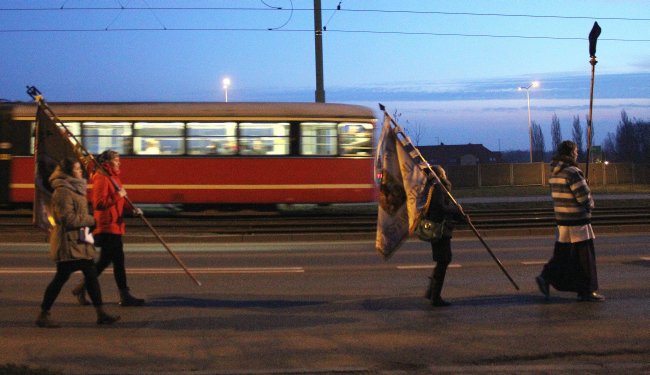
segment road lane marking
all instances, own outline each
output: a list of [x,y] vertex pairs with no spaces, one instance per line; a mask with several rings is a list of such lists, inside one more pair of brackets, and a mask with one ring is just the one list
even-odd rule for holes
[[[431,265],[403,265],[401,266],[397,266],[395,267],[399,270],[404,270],[423,269],[431,269],[435,266]],[[453,263],[448,266],[448,268],[459,268],[463,267],[459,264]]]
[[[189,271],[199,274],[235,274],[258,273],[303,273],[306,271],[301,267],[233,267],[231,268],[190,268]],[[52,268],[0,268],[0,274],[54,274],[56,270]],[[161,268],[128,268],[129,274],[175,274],[184,273],[183,269]],[[112,273],[112,268],[105,271]]]
[[547,263],[547,261],[540,260],[538,261],[522,261],[521,264],[526,265],[543,265]]
[[650,257],[641,257],[641,260],[648,261],[650,261]]
[[[230,274],[253,273],[303,273],[306,271],[301,267],[234,267],[232,268],[190,268],[189,271],[199,274]],[[184,271],[180,269],[160,268],[140,268],[133,269],[129,268],[129,273],[153,273],[162,274],[183,273]]]
[[42,268],[38,269],[30,268],[0,268],[0,274],[54,274],[56,270],[51,268]]

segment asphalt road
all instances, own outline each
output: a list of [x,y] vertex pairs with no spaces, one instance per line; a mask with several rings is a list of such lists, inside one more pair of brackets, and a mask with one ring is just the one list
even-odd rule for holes
[[117,305],[117,291],[109,271],[100,280],[108,312],[121,314],[122,320],[111,327],[96,327],[92,308],[76,306],[70,293],[73,282],[65,286],[51,313],[64,327],[50,330],[37,328],[34,323],[45,287],[53,275],[54,265],[48,260],[44,243],[0,243],[0,363],[14,363],[78,374],[137,374],[342,373],[420,374],[429,373],[623,373],[650,373],[650,248],[650,233],[597,234],[596,247],[601,291],[608,299],[603,303],[578,303],[572,293],[552,292],[551,301],[544,301],[533,280],[552,251],[552,236],[496,237],[487,240],[521,289],[517,292],[475,238],[454,239],[454,259],[442,294],[453,306],[433,309],[422,296],[432,267],[428,244],[410,240],[387,262],[375,254],[372,240],[325,242],[174,243],[173,248],[204,286],[196,286],[160,246],[150,243],[127,244],[127,266],[132,293],[148,299],[145,308],[123,308]]

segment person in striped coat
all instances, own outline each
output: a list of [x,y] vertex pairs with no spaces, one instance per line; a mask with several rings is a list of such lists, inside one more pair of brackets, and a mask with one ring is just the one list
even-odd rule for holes
[[555,246],[553,256],[545,265],[540,275],[536,277],[536,282],[540,290],[548,300],[550,293],[549,285],[560,291],[566,291],[577,292],[579,301],[586,301],[595,302],[604,301],[605,297],[597,293],[598,283],[594,245],[593,241],[595,237],[591,223],[591,213],[594,207],[594,201],[588,184],[577,164],[578,149],[576,143],[566,140],[560,144],[551,164],[551,175],[549,179],[557,227]]

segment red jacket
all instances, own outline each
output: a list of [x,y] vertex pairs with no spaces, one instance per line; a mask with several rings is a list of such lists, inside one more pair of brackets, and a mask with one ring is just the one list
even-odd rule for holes
[[111,179],[121,188],[122,184],[118,174],[107,164],[103,164],[105,170],[109,173],[110,177],[98,172],[93,175],[92,180],[93,185],[92,194],[93,215],[96,222],[96,227],[93,234],[108,233],[122,235],[125,233],[125,225],[123,219],[123,214],[125,199],[120,196]]

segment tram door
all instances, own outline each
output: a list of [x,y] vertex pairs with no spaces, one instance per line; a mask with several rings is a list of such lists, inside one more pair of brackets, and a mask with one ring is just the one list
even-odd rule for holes
[[33,121],[15,120],[13,118],[12,103],[0,103],[0,204],[4,204],[11,203],[11,194],[12,162],[15,156],[30,156],[32,153],[32,133]]
[[9,203],[9,191],[11,163],[12,158],[11,153],[12,144],[9,136],[10,132],[9,125],[11,117],[11,107],[8,105],[0,105],[0,204],[5,204]]

